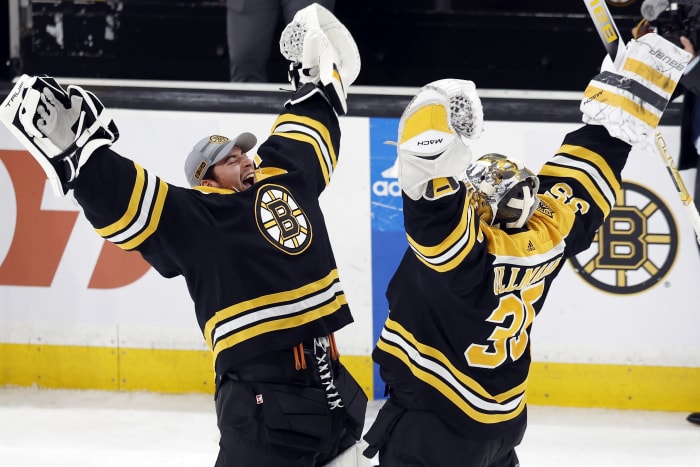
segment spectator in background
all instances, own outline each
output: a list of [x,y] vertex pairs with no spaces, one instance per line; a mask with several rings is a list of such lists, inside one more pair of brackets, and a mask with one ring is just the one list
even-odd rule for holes
[[313,3],[317,3],[332,12],[335,5],[335,0],[319,0],[315,2],[311,0],[226,0],[227,8],[227,41],[229,53],[230,77],[231,82],[268,82],[267,66],[272,48],[272,41],[278,39],[275,33],[280,21],[280,12],[285,25],[291,22],[296,12]]
[[[674,98],[683,95],[680,149],[677,165],[678,170],[686,170],[694,168],[700,170],[700,98],[700,69],[696,53],[695,46],[688,37],[680,36],[680,42],[684,50],[691,54],[692,58],[684,73],[674,94]],[[634,39],[638,38],[649,32],[653,32],[653,26],[644,18],[632,31]],[[695,206],[700,210],[700,177],[696,176],[695,187],[693,195]],[[692,423],[700,425],[700,411],[688,415],[687,420]]]

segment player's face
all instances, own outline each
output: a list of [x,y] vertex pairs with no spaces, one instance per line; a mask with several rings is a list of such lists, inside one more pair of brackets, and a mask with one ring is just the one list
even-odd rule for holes
[[239,192],[248,189],[255,183],[253,162],[247,156],[240,148],[236,146],[229,153],[226,157],[214,165],[212,169],[214,180],[210,180],[210,186],[222,188],[232,189]]

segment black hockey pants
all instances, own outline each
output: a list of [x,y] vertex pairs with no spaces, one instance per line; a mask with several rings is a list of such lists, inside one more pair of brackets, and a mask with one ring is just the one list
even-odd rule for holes
[[360,438],[363,428],[367,399],[359,385],[338,360],[332,361],[333,382],[343,403],[329,408],[328,394],[319,376],[319,369],[306,345],[306,368],[296,370],[294,366],[295,356],[291,350],[276,351],[263,355],[234,373],[221,376],[216,395],[216,410],[221,434],[219,455],[215,465],[219,467],[243,466],[248,467],[310,467],[321,466],[355,443]]
[[379,467],[439,467],[519,467],[519,462],[514,448],[521,442],[525,429],[496,439],[470,439],[447,424],[432,411],[412,405],[409,398],[399,398],[394,392],[380,410],[375,421],[363,438],[370,445],[365,451],[365,456],[371,458],[379,451]]

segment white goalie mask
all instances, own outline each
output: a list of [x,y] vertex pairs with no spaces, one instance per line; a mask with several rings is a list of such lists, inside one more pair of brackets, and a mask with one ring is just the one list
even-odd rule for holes
[[481,219],[496,227],[504,229],[515,229],[524,227],[539,205],[537,194],[539,183],[539,179],[533,172],[526,168],[522,162],[497,153],[491,153],[480,157],[469,165],[466,171],[466,177],[479,197],[479,212]]

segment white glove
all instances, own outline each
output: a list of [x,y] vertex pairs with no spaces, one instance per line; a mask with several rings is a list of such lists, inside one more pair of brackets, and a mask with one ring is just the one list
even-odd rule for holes
[[438,197],[429,181],[440,178],[449,178],[438,185],[454,190],[458,187],[448,179],[455,178],[464,172],[471,161],[472,154],[464,139],[474,139],[480,136],[483,128],[483,109],[473,81],[453,79],[444,79],[430,83],[422,88],[405,109],[399,122],[398,141],[398,157],[399,183],[403,191],[414,201],[420,198],[433,199]]
[[[315,3],[298,11],[291,22],[283,30],[280,40],[280,51],[285,58],[290,61],[289,80],[297,89],[306,83],[311,83],[320,88],[338,115],[343,115],[347,113],[346,99],[349,86],[357,79],[361,65],[359,51],[353,37],[344,25],[329,11]],[[293,98],[293,102],[299,102],[316,92],[315,88],[307,87],[308,90]]]
[[615,69],[610,58],[606,56],[601,69],[601,73],[593,78],[586,89],[580,107],[583,114],[583,123],[603,125],[611,135],[641,149],[654,145],[653,136],[664,111],[678,82],[690,60],[690,54],[655,33],[648,33],[638,40],[634,40],[627,44],[620,71]]
[[110,145],[120,136],[116,126],[112,121],[110,114],[93,94],[77,86],[69,86],[66,92],[52,77],[33,77],[22,75],[0,108],[0,119],[40,164],[47,175],[57,196],[64,196],[71,187],[80,169],[96,149],[102,146]]
[[[41,92],[38,105],[29,102],[23,103],[20,119],[28,133],[35,133],[37,145],[41,146],[45,153],[52,156],[56,156],[64,152],[75,140],[74,126],[80,117],[83,100],[81,96],[77,94],[69,95],[70,101],[67,108],[58,99],[50,87],[46,87]],[[31,91],[33,99],[40,93]],[[35,124],[31,121],[38,116]],[[66,97],[64,93],[61,97]]]

